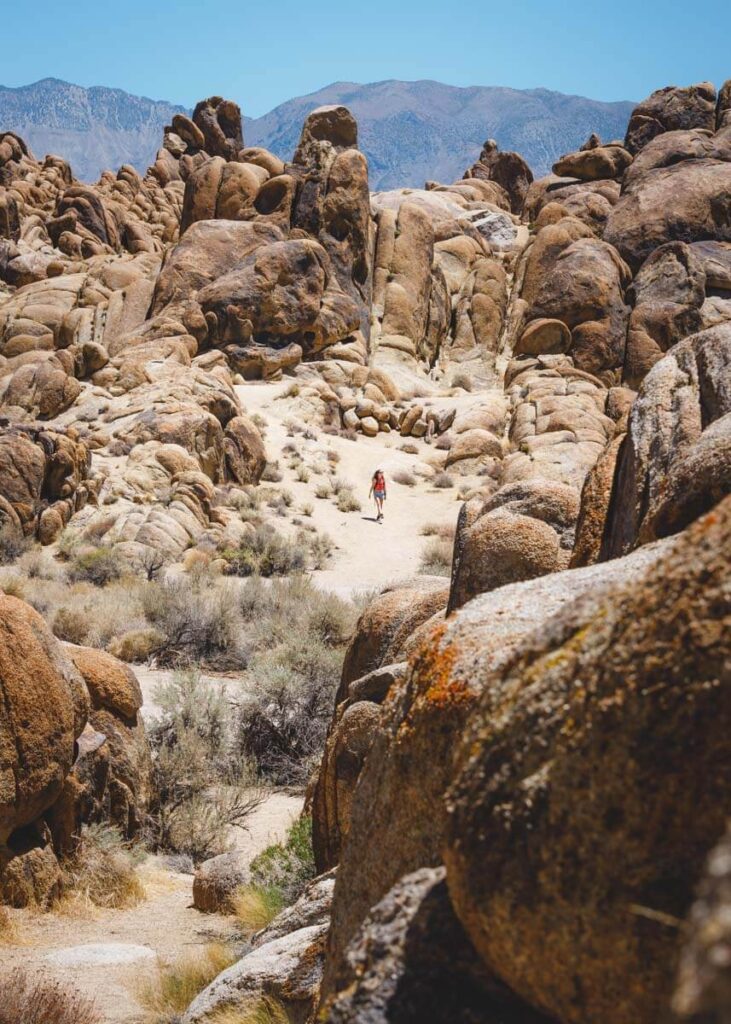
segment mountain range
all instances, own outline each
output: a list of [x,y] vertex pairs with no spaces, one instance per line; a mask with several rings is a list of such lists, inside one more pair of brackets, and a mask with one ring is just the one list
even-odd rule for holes
[[[292,99],[259,118],[245,118],[245,143],[265,147],[286,160],[292,156],[305,117],[312,109],[325,104],[342,103],[349,107],[359,123],[359,144],[368,157],[372,189],[422,185],[427,178],[448,182],[457,179],[476,158],[485,139],[494,137],[502,149],[520,151],[538,176],[547,173],[557,157],[581,144],[593,130],[607,140],[623,136],[633,102],[604,102],[542,89],[522,90],[491,86],[462,88],[426,80],[411,82],[390,80],[366,85],[339,81],[309,95]],[[94,181],[102,170],[130,163],[142,172],[152,161],[161,142],[163,126],[186,107],[103,87],[86,88],[50,78],[19,88],[0,87],[0,130],[15,130],[40,157],[49,151],[67,158],[80,179]]]

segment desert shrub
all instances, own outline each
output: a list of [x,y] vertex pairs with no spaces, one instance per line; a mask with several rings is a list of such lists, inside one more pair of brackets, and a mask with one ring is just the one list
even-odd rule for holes
[[407,454],[416,455],[419,451],[418,447],[414,444],[410,442],[399,445],[399,450]]
[[250,999],[235,1006],[223,1006],[209,1017],[210,1024],[290,1024],[290,1017],[284,1005],[277,999],[267,994]]
[[281,894],[284,906],[289,906],[297,900],[311,880],[316,876],[316,872],[312,842],[312,819],[306,814],[293,821],[287,831],[284,842],[272,844],[256,856],[252,861],[250,867],[252,882],[259,886],[278,890]]
[[57,550],[59,557],[63,560],[70,560],[74,555],[78,549],[81,543],[81,537],[78,532],[68,527],[66,527],[59,536],[57,543]]
[[314,507],[311,502],[303,502],[301,509],[301,514],[307,517],[311,517],[313,515]]
[[454,486],[454,481],[451,475],[445,471],[437,472],[432,480],[434,486],[441,489],[447,489]]
[[425,545],[420,564],[420,571],[430,575],[451,576],[453,545],[451,541],[440,538],[435,538]]
[[412,487],[417,483],[416,478],[412,472],[402,470],[398,470],[392,474],[392,479],[397,483],[405,486]]
[[0,973],[0,1024],[101,1024],[102,1019],[94,1003],[74,989],[61,982],[44,975],[34,974],[23,968],[4,969]]
[[82,827],[74,853],[63,865],[65,891],[91,905],[107,908],[121,908],[136,905],[145,897],[144,889],[138,875],[138,868],[142,853],[125,842],[118,830],[107,824],[90,824]]
[[24,536],[21,530],[10,523],[7,523],[0,528],[0,564],[10,564],[17,560],[19,557],[29,550],[33,543],[32,539]]
[[328,534],[321,534],[317,533],[310,541],[310,551],[314,570],[319,570],[323,569],[330,558],[335,547],[333,540]]
[[196,863],[227,850],[231,827],[242,827],[263,798],[263,791],[255,786],[254,772],[249,760],[239,748],[231,723],[230,709],[222,688],[205,682],[195,669],[176,673],[172,680],[157,689],[155,699],[161,709],[161,716],[148,729],[153,761],[153,798],[150,815],[150,840],[156,848],[170,852],[186,854]]
[[451,382],[451,388],[461,388],[467,392],[471,392],[473,388],[473,381],[471,377],[468,373],[461,371],[452,375]]
[[304,571],[307,560],[307,547],[297,540],[290,540],[283,537],[269,526],[262,525],[244,539],[237,550],[226,552],[224,556],[227,561],[227,573],[231,575],[246,576],[258,574],[266,577],[275,576],[282,576]]
[[159,664],[165,666],[200,664],[223,670],[241,668],[246,665],[248,658],[246,646],[242,642],[241,619],[234,587],[204,574],[168,578],[157,584],[148,584],[142,592],[142,601],[148,623],[160,633],[163,639],[154,652]]
[[267,462],[261,476],[261,480],[266,482],[277,483],[284,479],[280,470],[278,461],[272,462]]
[[344,513],[361,511],[362,506],[351,489],[340,489],[337,494],[337,507],[339,511]]
[[237,959],[234,952],[230,947],[220,943],[213,943],[191,952],[168,966],[160,965],[154,976],[143,980],[137,990],[138,999],[147,1012],[146,1024],[170,1024],[178,1020],[196,996]]
[[48,550],[40,547],[33,547],[18,560],[17,566],[20,572],[32,580],[57,580],[63,575],[63,571]]
[[141,663],[146,661],[160,649],[166,638],[157,630],[151,627],[131,630],[118,637],[113,638],[107,646],[109,653],[123,661],[130,663]]
[[122,561],[116,552],[112,548],[98,547],[98,548],[82,550],[72,558],[68,571],[68,577],[73,582],[89,582],[96,586],[104,586],[121,578],[124,568]]
[[449,450],[454,442],[454,437],[451,433],[447,432],[438,437],[435,442],[435,448],[438,450]]
[[353,605],[332,594],[323,593],[305,577],[292,577],[266,586],[260,581],[249,581],[241,594],[244,616],[248,623],[252,655],[243,681],[251,693],[239,709],[237,742],[242,753],[255,759],[260,776],[277,783],[303,783],[319,759],[331,714],[335,691],[342,667],[345,645],[354,627],[356,611]]
[[90,623],[88,615],[81,608],[62,606],[56,611],[51,624],[54,635],[61,640],[79,645],[84,645],[90,629]]
[[302,463],[297,466],[296,471],[296,477],[299,482],[305,483],[309,482],[310,477],[310,473],[308,468]]

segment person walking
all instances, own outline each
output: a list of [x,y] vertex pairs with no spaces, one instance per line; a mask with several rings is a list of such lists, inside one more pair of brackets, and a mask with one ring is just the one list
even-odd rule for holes
[[386,486],[385,477],[381,469],[377,469],[373,476],[369,493],[369,499],[372,494],[375,501],[377,513],[376,522],[382,522],[384,517],[383,512],[383,504],[386,499]]

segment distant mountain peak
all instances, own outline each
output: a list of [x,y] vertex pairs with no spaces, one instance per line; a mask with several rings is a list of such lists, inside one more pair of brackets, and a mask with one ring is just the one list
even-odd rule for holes
[[[369,159],[373,190],[422,185],[427,178],[449,182],[458,178],[476,158],[486,138],[495,138],[502,149],[519,151],[539,175],[547,172],[557,157],[583,143],[593,130],[607,138],[622,136],[633,104],[626,101],[607,103],[542,89],[521,90],[499,86],[452,86],[430,79],[408,81],[389,79],[371,83],[336,81],[310,94],[284,102],[263,117],[245,120],[245,144],[265,146],[284,159],[292,157],[305,116],[322,103],[345,103],[359,122],[360,144]],[[161,144],[163,127],[185,107],[162,100],[155,100],[104,86],[83,87],[50,76],[17,88],[0,86],[0,129],[17,131],[39,156],[51,151],[69,160],[78,178],[95,181],[101,171],[129,163],[144,172]]]

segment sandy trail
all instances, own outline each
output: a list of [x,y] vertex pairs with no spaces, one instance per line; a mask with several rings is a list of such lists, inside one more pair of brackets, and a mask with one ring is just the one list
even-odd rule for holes
[[[342,437],[323,434],[309,441],[300,434],[289,436],[286,421],[292,419],[292,402],[281,397],[288,391],[289,383],[240,385],[235,389],[248,415],[258,413],[266,420],[265,441],[269,459],[279,458],[283,479],[277,486],[288,489],[294,497],[294,509],[301,509],[305,503],[313,506],[312,516],[308,521],[331,538],[338,547],[326,569],[312,573],[313,582],[346,598],[418,572],[425,542],[421,529],[428,523],[455,523],[459,511],[458,488],[466,479],[455,477],[455,488],[436,489],[428,479],[432,472],[426,460],[435,455],[434,449],[422,441],[401,438],[398,432],[382,433],[373,439],[359,435],[355,442]],[[341,457],[336,467],[338,476],[354,485],[354,492],[363,507],[360,512],[341,513],[331,499],[317,499],[314,488],[325,478],[311,473],[309,482],[300,482],[280,453],[287,443],[295,445],[307,462],[329,449]],[[377,467],[386,474],[388,493],[383,524],[376,523],[374,502],[368,498],[371,477]],[[399,471],[409,471],[417,477],[416,486],[408,486],[395,481],[392,476]],[[443,404],[470,406],[485,395],[443,399]],[[406,441],[418,448],[417,456],[398,450]],[[432,404],[436,407],[442,404],[437,398]]]

